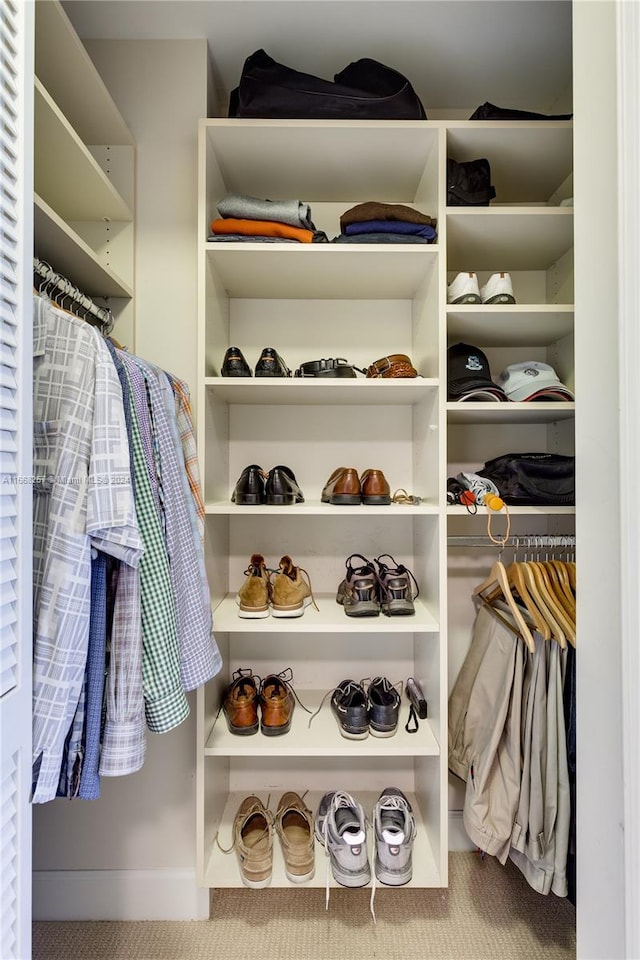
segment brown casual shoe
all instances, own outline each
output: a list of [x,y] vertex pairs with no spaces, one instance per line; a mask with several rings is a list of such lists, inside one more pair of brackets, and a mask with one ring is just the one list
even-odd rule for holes
[[353,468],[338,467],[330,476],[322,491],[321,501],[337,505],[352,505],[361,503],[361,486],[357,470]]
[[274,674],[268,675],[262,682],[260,690],[259,699],[261,710],[261,732],[267,736],[276,736],[285,734],[290,730],[295,704],[295,698],[286,676],[293,677],[289,668],[280,675]]
[[258,689],[255,678],[250,671],[236,670],[233,675],[232,683],[227,687],[223,695],[222,704],[223,710],[229,731],[233,734],[246,736],[257,733],[259,728],[258,713]]
[[364,471],[360,478],[362,499],[363,504],[367,505],[387,505],[391,503],[391,494],[390,487],[382,471],[375,469],[369,469]]
[[313,878],[315,871],[314,833],[313,814],[305,805],[302,799],[297,793],[290,791],[281,796],[275,818],[275,829],[281,845],[287,879],[295,883],[302,883]]
[[[314,602],[311,587],[307,573],[301,568],[294,565],[290,556],[286,555],[281,558],[278,570],[275,575],[273,583],[271,606],[272,616],[287,618],[299,617],[303,615],[305,607]],[[306,574],[306,581],[301,575]]]
[[264,806],[259,798],[252,795],[243,800],[236,814],[233,828],[234,840],[233,844],[238,860],[242,882],[245,886],[253,888],[263,888],[269,885],[272,876],[273,860],[273,818],[271,812]]
[[247,579],[240,588],[236,597],[236,602],[239,608],[238,617],[251,619],[258,618],[265,618],[269,616],[269,605],[271,589],[270,575],[267,569],[264,557],[259,554],[252,554],[248,568],[244,572]]

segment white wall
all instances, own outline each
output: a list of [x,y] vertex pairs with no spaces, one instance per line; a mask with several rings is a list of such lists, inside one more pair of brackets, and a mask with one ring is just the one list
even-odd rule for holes
[[[94,802],[57,800],[34,808],[34,919],[99,918],[181,919],[208,916],[207,893],[195,886],[195,695],[189,695],[193,715],[176,730],[164,735],[147,734],[147,756],[141,772],[127,778],[102,778],[101,798]],[[186,379],[195,395],[196,368],[197,232],[197,120],[207,115],[208,62],[206,40],[177,41],[92,41],[86,45],[137,142],[135,278],[135,342],[125,341],[135,352]]]
[[574,181],[575,209],[576,317],[576,451],[578,466],[576,482],[578,566],[577,747],[577,809],[578,871],[577,956],[583,960],[615,960],[632,955],[625,953],[624,839],[621,668],[620,506],[618,476],[620,457],[617,425],[619,417],[617,186],[616,49],[616,5],[614,0],[575,0],[574,7],[575,176]]

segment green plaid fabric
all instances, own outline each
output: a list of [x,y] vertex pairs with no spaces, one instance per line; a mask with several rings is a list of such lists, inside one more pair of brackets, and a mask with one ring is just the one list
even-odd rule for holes
[[[179,652],[176,627],[175,604],[165,543],[148,474],[137,415],[145,416],[146,411],[139,411],[133,401],[133,390],[131,390],[132,435],[135,482],[135,505],[140,533],[144,546],[144,553],[140,562],[140,584],[143,651],[142,673],[147,725],[152,732],[161,733],[173,729],[189,716],[189,706],[181,681]],[[129,372],[125,363],[125,368],[131,384]]]

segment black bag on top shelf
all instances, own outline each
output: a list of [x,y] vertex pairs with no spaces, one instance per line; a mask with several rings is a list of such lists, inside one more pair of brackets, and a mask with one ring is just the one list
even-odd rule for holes
[[238,87],[231,92],[228,116],[242,118],[303,119],[396,119],[427,120],[424,108],[408,80],[399,72],[372,59],[364,58],[350,64],[334,77],[333,82],[300,72],[276,62],[261,48],[246,59]]
[[479,106],[469,118],[469,120],[571,120],[574,114],[546,115],[539,113],[499,107],[486,101],[483,105]]

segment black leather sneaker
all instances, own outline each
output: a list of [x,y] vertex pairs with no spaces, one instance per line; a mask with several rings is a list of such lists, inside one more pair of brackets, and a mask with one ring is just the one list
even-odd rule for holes
[[397,690],[386,677],[375,677],[369,684],[367,689],[369,726],[371,734],[378,737],[392,737],[396,732],[398,725],[401,697]]
[[254,464],[246,467],[242,472],[236,484],[230,500],[238,505],[259,505],[265,503],[265,473],[260,466]]
[[252,373],[251,369],[240,349],[234,346],[227,349],[222,365],[221,374],[224,377],[251,377]]
[[304,502],[304,497],[293,472],[289,467],[282,465],[277,465],[270,470],[265,484],[265,503],[269,505],[290,505],[300,502]]
[[341,735],[348,739],[365,739],[369,732],[368,705],[366,693],[362,685],[350,679],[342,681],[334,690],[331,699],[331,708],[338,723]]
[[265,347],[262,351],[261,355],[256,365],[255,372],[255,377],[291,377],[291,372],[281,357],[274,348],[269,347]]

